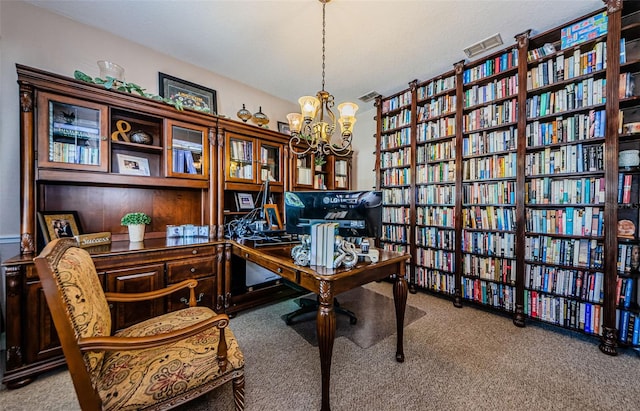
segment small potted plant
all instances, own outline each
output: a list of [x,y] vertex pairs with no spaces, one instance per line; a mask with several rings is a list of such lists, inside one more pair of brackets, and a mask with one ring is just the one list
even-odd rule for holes
[[127,226],[129,235],[129,242],[140,242],[144,240],[145,225],[150,223],[151,219],[148,215],[143,212],[131,212],[123,216],[121,220],[121,225]]
[[324,155],[316,155],[314,159],[315,169],[318,171],[322,171],[322,167],[325,163],[326,165],[326,159]]

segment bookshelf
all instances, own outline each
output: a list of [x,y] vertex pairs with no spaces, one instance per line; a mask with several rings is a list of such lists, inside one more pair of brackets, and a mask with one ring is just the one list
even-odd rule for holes
[[640,73],[640,3],[610,0],[604,8],[532,37],[529,30],[517,35],[515,44],[474,61],[454,63],[454,70],[420,83],[416,80],[409,89],[377,100],[378,189],[383,190],[385,207],[383,247],[403,247],[412,253],[410,286],[453,299],[455,306],[477,305],[511,315],[516,326],[525,326],[526,321],[544,322],[601,339],[600,350],[614,356],[619,346],[639,348],[640,214],[640,89],[636,88]]

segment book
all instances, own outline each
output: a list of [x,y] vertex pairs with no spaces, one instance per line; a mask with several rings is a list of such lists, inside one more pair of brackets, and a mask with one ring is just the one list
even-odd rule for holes
[[325,235],[324,239],[325,249],[324,253],[325,257],[324,265],[328,268],[334,268],[335,256],[335,243],[336,237],[338,230],[338,223],[327,223],[323,225],[325,230]]

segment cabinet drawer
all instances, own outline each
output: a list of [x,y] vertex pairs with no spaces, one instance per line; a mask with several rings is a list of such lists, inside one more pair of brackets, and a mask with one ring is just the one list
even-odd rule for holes
[[290,268],[281,266],[281,265],[264,258],[257,255],[248,253],[243,251],[239,257],[246,259],[244,260],[249,261],[256,263],[266,269],[271,271],[285,278],[290,280],[295,281],[295,270]]
[[[214,309],[215,305],[216,291],[216,277],[209,277],[207,278],[199,279],[198,284],[195,289],[195,295],[197,302],[196,306],[202,306]],[[184,289],[172,293],[168,298],[168,311],[173,311],[186,308],[188,307],[190,290],[188,289]]]
[[182,281],[186,279],[194,279],[206,277],[216,274],[216,265],[217,259],[213,257],[203,257],[201,258],[191,258],[187,260],[169,262],[167,263],[168,283],[174,283]]

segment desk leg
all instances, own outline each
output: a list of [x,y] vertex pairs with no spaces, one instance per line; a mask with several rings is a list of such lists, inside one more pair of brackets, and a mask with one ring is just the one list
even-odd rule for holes
[[399,270],[393,288],[394,300],[396,313],[397,331],[397,347],[396,358],[397,362],[404,362],[403,339],[403,329],[404,319],[407,297],[407,292],[408,288],[405,273],[406,267],[404,261],[399,264]]
[[321,281],[319,298],[320,302],[317,313],[317,335],[319,347],[321,365],[322,385],[322,402],[321,411],[330,411],[330,402],[329,398],[330,386],[330,373],[333,347],[336,328],[336,324],[334,308],[334,295],[329,282]]

